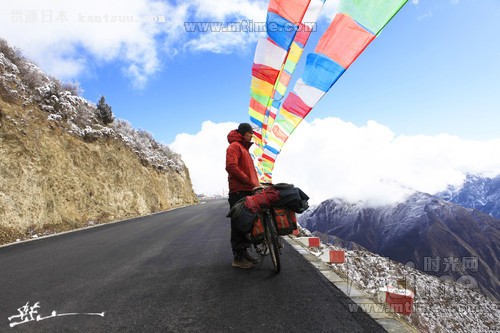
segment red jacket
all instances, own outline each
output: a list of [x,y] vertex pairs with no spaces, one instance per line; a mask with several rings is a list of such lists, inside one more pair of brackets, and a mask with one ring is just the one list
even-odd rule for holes
[[226,170],[228,173],[229,193],[241,191],[252,191],[253,188],[259,186],[258,176],[253,163],[253,160],[249,152],[249,149],[253,143],[249,142],[244,142],[243,136],[235,130],[232,130],[227,137],[230,144],[226,152]]

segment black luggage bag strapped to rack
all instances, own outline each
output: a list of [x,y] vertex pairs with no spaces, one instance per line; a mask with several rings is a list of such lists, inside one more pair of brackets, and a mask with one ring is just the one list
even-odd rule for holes
[[307,210],[309,197],[300,189],[291,184],[280,183],[275,185],[270,185],[254,195],[246,197],[237,202],[226,216],[231,218],[231,223],[242,232],[249,233],[253,243],[262,241],[264,228],[263,230],[261,218],[260,212],[264,209],[272,208],[272,212],[273,216],[277,222],[277,227],[279,235],[284,235],[292,233],[297,227],[297,221],[295,213],[301,213]]

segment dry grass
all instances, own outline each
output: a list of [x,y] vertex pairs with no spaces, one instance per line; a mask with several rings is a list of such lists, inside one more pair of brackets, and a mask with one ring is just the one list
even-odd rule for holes
[[90,144],[67,133],[62,127],[46,120],[47,114],[39,110],[27,110],[17,105],[0,101],[0,109],[2,113],[0,120],[0,218],[0,244],[13,241],[18,238],[26,238],[34,234],[40,235],[69,230],[85,226],[89,220],[101,223],[124,218],[142,215],[196,202],[190,180],[175,172],[160,173],[153,168],[143,166],[137,155],[121,142],[113,139],[100,139]]
[[[156,212],[173,207],[197,202],[187,170],[177,157],[167,147],[159,147],[151,136],[133,129],[124,122],[125,135],[131,137],[129,146],[117,136],[109,135],[113,130],[101,132],[102,126],[95,126],[97,122],[92,110],[96,108],[84,101],[72,97],[79,94],[81,89],[77,83],[61,84],[58,80],[48,77],[34,65],[26,61],[19,50],[10,47],[0,38],[0,53],[2,61],[0,65],[0,244],[30,237],[75,229],[85,226],[91,221],[99,223]],[[78,130],[70,135],[68,130],[76,126],[81,129],[89,127],[91,131],[83,136]],[[151,146],[164,154],[143,154],[144,146],[151,153]],[[48,120],[49,115],[54,119],[60,119],[53,121]]]

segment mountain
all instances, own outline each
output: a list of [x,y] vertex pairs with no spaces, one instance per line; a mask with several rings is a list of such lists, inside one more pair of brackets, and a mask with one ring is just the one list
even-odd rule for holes
[[349,203],[339,199],[328,200],[301,215],[298,221],[303,227],[339,238],[346,242],[354,242],[370,251],[404,264],[409,262],[419,270],[439,276],[444,276],[473,285],[477,284],[484,294],[493,298],[500,298],[500,286],[498,278],[500,274],[500,220],[478,211],[465,208],[424,193],[415,193],[402,203],[378,207],[370,207],[363,203]]
[[[330,236],[315,232],[316,236],[322,238],[322,244],[320,248],[309,248],[310,253],[320,258],[330,250],[344,250],[346,261],[342,264],[335,263],[330,265],[331,269],[346,280],[349,286],[352,284],[367,294],[368,298],[377,299],[377,294],[380,288],[390,285],[412,290],[414,294],[413,311],[410,315],[398,315],[399,320],[408,322],[420,332],[443,332],[466,333],[500,332],[500,322],[498,318],[500,307],[497,301],[488,298],[478,290],[453,281],[441,279],[437,277],[420,272],[409,265],[404,265],[362,249],[347,250],[343,247],[328,244]],[[301,234],[310,236],[308,230],[301,228]],[[356,304],[351,310],[356,311]]]
[[476,209],[494,217],[500,219],[500,175],[493,178],[482,177],[473,175],[467,175],[465,182],[461,187],[454,187],[450,186],[447,190],[437,194],[438,197],[464,207]]
[[149,132],[135,130],[124,120],[110,119],[111,108],[104,119],[97,106],[78,95],[80,89],[77,84],[64,84],[46,75],[0,38],[0,244],[28,238],[151,213],[198,202],[191,183],[188,170],[178,154],[171,151],[169,147],[156,142]]

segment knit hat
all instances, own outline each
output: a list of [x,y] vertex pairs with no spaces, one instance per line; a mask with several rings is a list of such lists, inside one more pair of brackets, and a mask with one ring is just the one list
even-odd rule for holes
[[241,134],[243,135],[247,133],[248,132],[252,132],[253,134],[253,129],[251,125],[247,123],[243,123],[239,124],[237,131]]

